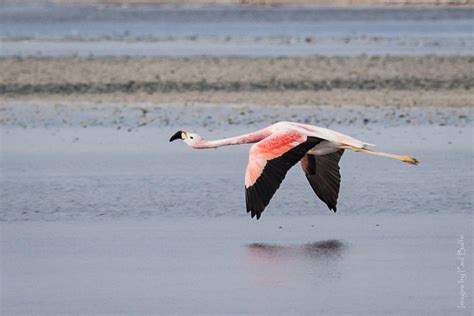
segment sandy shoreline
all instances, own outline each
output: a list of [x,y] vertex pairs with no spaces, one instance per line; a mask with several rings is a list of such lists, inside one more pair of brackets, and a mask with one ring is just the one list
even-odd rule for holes
[[351,105],[450,106],[472,106],[472,90],[474,86],[473,57],[444,57],[424,56],[420,57],[305,57],[270,58],[122,58],[10,58],[0,59],[0,100],[32,100],[103,101],[116,102],[191,103],[195,102],[218,103]]

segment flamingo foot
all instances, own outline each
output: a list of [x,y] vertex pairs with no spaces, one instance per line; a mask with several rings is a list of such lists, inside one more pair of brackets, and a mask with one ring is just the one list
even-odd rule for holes
[[400,161],[410,164],[414,165],[418,165],[419,163],[419,161],[414,157],[406,155],[402,155],[401,157],[400,155]]

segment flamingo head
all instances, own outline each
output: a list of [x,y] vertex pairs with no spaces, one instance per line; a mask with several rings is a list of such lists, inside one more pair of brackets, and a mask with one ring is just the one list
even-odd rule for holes
[[186,131],[178,131],[171,137],[169,141],[171,142],[175,140],[180,139],[184,141],[188,146],[195,148],[200,148],[198,147],[206,140],[199,135],[195,133],[191,133]]

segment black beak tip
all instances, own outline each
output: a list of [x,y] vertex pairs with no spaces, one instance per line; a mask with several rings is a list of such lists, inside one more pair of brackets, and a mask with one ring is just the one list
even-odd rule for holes
[[170,142],[171,142],[178,139],[183,139],[182,136],[182,131],[180,131],[176,132],[173,136],[172,135],[169,141]]

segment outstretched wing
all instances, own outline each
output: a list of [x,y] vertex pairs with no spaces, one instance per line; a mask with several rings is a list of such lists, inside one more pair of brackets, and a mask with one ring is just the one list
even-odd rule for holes
[[263,211],[270,201],[282,182],[290,168],[303,158],[308,151],[319,143],[321,139],[314,137],[309,137],[296,131],[291,130],[274,134],[253,145],[250,150],[249,159],[245,179],[246,208],[251,214],[252,219],[255,215],[259,219]]
[[339,193],[341,177],[340,176],[340,169],[338,164],[343,154],[344,150],[338,150],[338,151],[328,154],[320,156],[316,156],[307,154],[301,160],[301,166],[313,190],[320,199],[327,205],[329,209],[336,212],[337,208],[337,201]]

